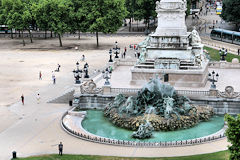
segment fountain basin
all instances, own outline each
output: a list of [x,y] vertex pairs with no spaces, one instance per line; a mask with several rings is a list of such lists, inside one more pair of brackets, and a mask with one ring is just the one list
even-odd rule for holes
[[132,133],[132,131],[121,128],[115,126],[105,118],[102,111],[90,110],[87,111],[87,115],[85,118],[82,122],[82,127],[87,131],[95,135],[102,137],[113,139],[130,141],[143,142],[156,142],[177,141],[182,141],[187,140],[194,139],[211,135],[216,133],[221,130],[224,126],[224,117],[222,116],[215,116],[212,118],[207,122],[202,122],[200,123],[196,126],[192,128],[180,130],[164,132],[153,132],[153,137],[149,139],[139,140],[141,139],[135,139],[131,137]]

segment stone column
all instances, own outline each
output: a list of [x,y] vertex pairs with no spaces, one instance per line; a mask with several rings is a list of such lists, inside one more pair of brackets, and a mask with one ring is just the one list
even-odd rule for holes
[[210,94],[209,92],[210,95],[209,96],[213,97],[217,97],[218,93],[218,90],[216,89],[212,89],[212,88],[209,90]]
[[103,89],[103,95],[110,95],[111,93],[111,85],[105,85],[101,88]]
[[72,106],[74,107],[78,107],[79,105],[80,100],[79,102],[80,99],[79,99],[81,95],[81,90],[80,85],[81,87],[82,83],[80,84],[74,84],[74,92],[73,96],[74,98],[72,100]]
[[117,67],[117,61],[113,61],[115,62],[108,62],[108,66],[111,66],[113,70]]
[[74,84],[74,97],[79,97],[81,93],[81,91],[80,86],[83,84]]
[[222,61],[218,62],[220,63],[220,68],[224,68],[223,69],[228,67],[228,62],[226,61]]

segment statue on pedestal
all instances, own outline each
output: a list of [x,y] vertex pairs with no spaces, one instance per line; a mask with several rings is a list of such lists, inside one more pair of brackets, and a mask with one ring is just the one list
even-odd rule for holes
[[195,27],[194,27],[192,32],[191,33],[190,37],[191,39],[190,44],[193,46],[197,46],[201,45],[201,39],[198,32],[197,32]]
[[141,42],[138,44],[139,48],[147,48],[145,47],[149,46],[150,41],[150,37],[148,36],[143,40],[145,41]]
[[139,64],[145,62],[146,56],[146,48],[142,48],[142,53],[141,51],[140,56],[138,60],[137,59],[137,64]]

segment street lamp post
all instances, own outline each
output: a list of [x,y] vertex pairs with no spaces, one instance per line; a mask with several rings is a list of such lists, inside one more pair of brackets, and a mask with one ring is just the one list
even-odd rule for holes
[[105,71],[102,72],[103,78],[107,81],[105,81],[104,85],[110,85],[109,79],[111,79],[111,74],[112,72],[107,68],[106,67]]
[[88,71],[89,66],[87,62],[84,66],[84,71],[85,73],[84,78],[89,78]]
[[112,57],[112,49],[110,49],[109,52],[110,57],[109,62],[113,62]]
[[212,71],[212,73],[209,73],[208,76],[209,76],[208,79],[211,83],[212,81],[211,88],[212,89],[216,89],[215,81],[216,82],[218,82],[219,74],[217,73],[216,75],[215,71]]
[[76,65],[77,67],[76,71],[75,68],[73,71],[75,79],[75,83],[77,84],[81,84],[80,78],[82,78],[82,70],[79,69],[79,64],[77,61]]
[[79,70],[79,62],[76,63],[77,70]]
[[115,53],[115,58],[119,58],[118,54],[120,54],[120,48],[118,48],[118,42],[116,40],[115,44],[115,48],[112,48],[115,50],[114,55]]
[[228,52],[226,48],[226,50],[223,48],[219,50],[219,54],[221,57],[221,61],[225,61],[225,57],[226,57],[228,53],[226,52]]

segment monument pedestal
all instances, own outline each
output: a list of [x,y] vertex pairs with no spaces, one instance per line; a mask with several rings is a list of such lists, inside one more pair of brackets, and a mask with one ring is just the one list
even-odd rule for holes
[[142,84],[147,82],[157,74],[162,77],[163,81],[169,83],[174,86],[187,87],[204,87],[207,81],[208,75],[208,62],[209,62],[203,53],[203,46],[200,37],[198,33],[195,29],[191,32],[187,32],[187,29],[185,21],[185,12],[187,9],[187,0],[162,0],[156,2],[156,11],[158,15],[158,26],[155,32],[147,37],[143,42],[139,43],[139,47],[142,51],[138,60],[137,64],[131,69],[132,77],[131,84]]
[[191,70],[182,70],[176,69],[178,70],[168,69],[156,69],[138,68],[134,67],[131,69],[132,77],[131,84],[143,84],[145,83],[155,76],[157,74],[161,77],[163,82],[167,82],[174,86],[179,87],[204,87],[207,81],[208,75],[208,60],[207,63],[205,63],[203,64],[201,69]]

